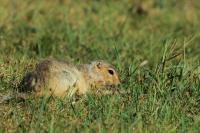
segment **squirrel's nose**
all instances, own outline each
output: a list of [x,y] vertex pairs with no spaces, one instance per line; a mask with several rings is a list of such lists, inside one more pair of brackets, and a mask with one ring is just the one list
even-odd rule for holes
[[117,81],[115,85],[117,85],[121,84],[120,80],[121,79],[117,78]]

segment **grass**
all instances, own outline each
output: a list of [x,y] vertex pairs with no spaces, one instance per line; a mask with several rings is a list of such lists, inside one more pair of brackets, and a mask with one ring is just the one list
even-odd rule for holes
[[[103,59],[113,64],[119,72],[122,82],[120,89],[130,93],[124,94],[117,94],[110,96],[97,96],[93,94],[81,97],[78,101],[74,102],[73,98],[64,101],[54,98],[31,98],[23,102],[14,100],[8,103],[0,105],[0,132],[103,132],[200,132],[200,56],[199,52],[200,32],[200,5],[198,0],[183,0],[179,1],[171,0],[145,0],[141,2],[138,0],[109,0],[85,0],[87,1],[75,0],[43,1],[37,0],[33,1],[11,0],[9,1],[2,1],[0,7],[0,95],[7,95],[14,90],[20,81],[24,73],[33,69],[35,64],[41,59],[49,57],[60,59],[69,60],[77,64],[86,63],[92,60]],[[142,61],[148,61],[148,65],[141,67],[137,67]]]

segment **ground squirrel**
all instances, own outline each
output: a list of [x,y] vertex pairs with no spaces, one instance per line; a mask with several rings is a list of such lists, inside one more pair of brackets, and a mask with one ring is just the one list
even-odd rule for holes
[[19,91],[22,92],[30,92],[36,95],[36,96],[40,96],[47,95],[61,97],[61,98],[75,94],[79,95],[84,94],[87,92],[97,91],[104,88],[117,85],[121,83],[120,82],[118,75],[113,66],[112,66],[104,61],[92,61],[91,63],[78,66],[71,65],[68,63],[61,61],[46,59],[37,64],[34,70],[33,71],[26,74],[25,75],[21,83]]

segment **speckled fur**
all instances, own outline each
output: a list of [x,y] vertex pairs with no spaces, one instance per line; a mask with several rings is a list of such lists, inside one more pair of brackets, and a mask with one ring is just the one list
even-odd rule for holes
[[[112,66],[107,63],[103,61],[94,61],[89,64],[81,65],[78,67],[73,66],[68,63],[61,61],[52,60],[48,59],[43,61],[38,64],[33,72],[30,72],[25,75],[22,81],[21,88],[20,90],[23,92],[27,91],[33,93],[37,96],[50,95],[61,97],[70,96],[75,94],[79,95],[84,94],[88,92],[97,90],[107,86],[116,85],[120,83],[118,76],[118,75]],[[112,71],[113,73],[114,74],[110,74],[108,70]]]

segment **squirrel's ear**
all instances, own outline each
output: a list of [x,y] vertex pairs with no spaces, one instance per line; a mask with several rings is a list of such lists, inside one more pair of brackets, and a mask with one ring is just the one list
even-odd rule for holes
[[101,61],[96,61],[92,62],[92,64],[93,68],[98,69],[102,69],[102,65],[103,66]]
[[99,68],[100,70],[102,65],[101,62],[97,62],[96,67],[97,65],[98,70]]

